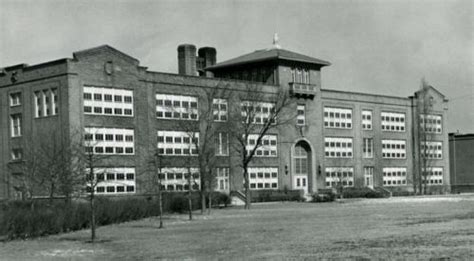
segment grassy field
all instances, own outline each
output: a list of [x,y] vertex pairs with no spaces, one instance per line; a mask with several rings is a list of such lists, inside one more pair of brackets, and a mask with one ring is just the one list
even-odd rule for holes
[[252,210],[248,211],[238,208],[232,208],[217,210],[210,216],[202,216],[196,213],[194,221],[188,221],[186,215],[166,216],[165,229],[158,229],[158,220],[154,218],[98,228],[99,242],[92,244],[87,242],[90,231],[82,231],[31,240],[0,243],[0,260],[149,260],[153,259],[202,260],[253,259],[292,260],[337,259],[397,259],[410,260],[443,258],[469,260],[474,259],[474,195],[455,196],[351,200],[332,203],[277,203],[254,205]]

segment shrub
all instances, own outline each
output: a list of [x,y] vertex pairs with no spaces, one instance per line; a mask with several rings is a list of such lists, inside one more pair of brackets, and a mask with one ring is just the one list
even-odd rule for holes
[[[224,193],[218,192],[212,192],[212,196],[211,194],[212,200],[212,206],[219,206],[223,205],[226,207],[231,204],[231,199],[229,195]],[[209,203],[207,199],[206,201],[207,205]]]
[[324,202],[332,202],[335,200],[336,196],[336,194],[335,193],[331,191],[327,191],[327,192],[319,194],[317,193],[312,195],[312,200],[311,202],[319,203]]
[[283,190],[259,190],[251,191],[252,202],[262,202],[283,201],[302,201],[304,200],[302,196],[302,190],[289,190],[285,189]]
[[362,188],[344,188],[343,193],[342,193],[344,198],[383,198],[384,196],[380,191],[376,191],[366,187]]

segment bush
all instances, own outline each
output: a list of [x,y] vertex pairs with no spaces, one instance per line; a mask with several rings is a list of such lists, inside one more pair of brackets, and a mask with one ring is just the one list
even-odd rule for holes
[[304,201],[304,198],[302,196],[302,190],[290,190],[284,189],[286,190],[257,190],[251,191],[251,198],[252,202],[263,202],[284,201]]
[[366,187],[364,188],[344,188],[343,193],[343,198],[383,198],[384,196],[380,191],[376,191]]
[[324,193],[318,194],[317,193],[312,195],[312,200],[311,202],[319,203],[324,202],[331,202],[335,201],[336,195],[334,192],[330,191]]
[[[224,193],[218,192],[212,192],[211,199],[212,197],[212,206],[220,206],[224,205],[226,207],[231,204],[231,199],[229,195]],[[206,201],[207,205],[208,203],[208,198]]]
[[[84,200],[74,201],[67,205],[64,201],[56,200],[52,202],[48,201],[34,200],[36,201],[13,201],[5,203],[0,206],[2,213],[0,217],[0,235],[4,235],[9,239],[35,237],[58,233],[78,230],[90,227],[89,219],[91,214],[90,209],[89,202]],[[134,220],[150,216],[154,216],[159,214],[157,201],[140,198],[112,198],[98,197],[96,201],[96,218],[97,226]]]

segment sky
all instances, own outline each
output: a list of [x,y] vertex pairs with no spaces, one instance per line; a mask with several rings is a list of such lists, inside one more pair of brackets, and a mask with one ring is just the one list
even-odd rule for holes
[[422,77],[449,99],[448,132],[474,133],[474,0],[387,0],[383,1],[361,0],[317,0],[309,1],[287,0],[233,1],[229,0],[197,1],[159,1],[132,0],[104,1],[0,0],[0,67],[23,63],[31,65],[65,57],[72,57],[73,52],[105,44],[110,45],[138,59],[142,66],[147,66],[150,70],[177,73],[177,45],[190,42],[198,47],[211,46],[216,48],[218,62],[257,50],[271,47],[274,32],[278,34],[282,48],[329,61],[333,65],[322,68],[322,88],[407,97],[419,89]]

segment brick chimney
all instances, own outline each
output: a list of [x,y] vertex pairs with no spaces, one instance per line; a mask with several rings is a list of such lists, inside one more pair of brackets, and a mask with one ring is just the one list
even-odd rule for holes
[[183,45],[179,45],[177,49],[178,53],[178,73],[182,75],[197,76],[196,61],[196,48],[194,45],[188,44],[181,44]]
[[208,77],[213,77],[213,73],[209,71],[204,71],[204,68],[211,66],[216,64],[216,49],[212,47],[201,47],[203,48],[199,48],[198,53],[199,60],[201,61],[200,68],[198,68],[200,75]]

